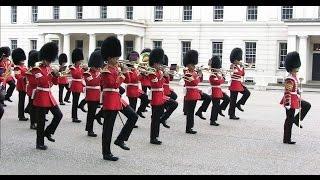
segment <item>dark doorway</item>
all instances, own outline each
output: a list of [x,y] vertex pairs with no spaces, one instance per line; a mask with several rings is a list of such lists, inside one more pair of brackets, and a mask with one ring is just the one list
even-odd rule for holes
[[313,65],[312,76],[312,80],[316,81],[320,81],[320,53],[313,53]]

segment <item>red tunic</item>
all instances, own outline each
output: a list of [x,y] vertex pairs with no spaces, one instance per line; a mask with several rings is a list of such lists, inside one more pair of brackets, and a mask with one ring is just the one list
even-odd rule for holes
[[[61,75],[63,76],[58,77],[58,84],[61,85],[59,84],[64,85],[69,83],[68,80],[67,76]],[[60,66],[60,72],[63,71],[65,71],[67,68],[67,66]]]
[[221,83],[222,85],[225,81],[223,77],[217,74],[212,74],[209,79],[210,83],[212,87],[211,90],[211,94],[212,98],[219,99],[223,98],[223,92],[221,88]]
[[172,80],[170,76],[164,76],[164,86],[163,84],[164,91],[164,95],[168,96],[172,93],[170,92],[174,90],[172,89],[171,89],[169,84],[171,80]]
[[57,84],[57,78],[52,76],[51,71],[51,67],[50,67],[43,64],[38,67],[34,67],[32,70],[32,73],[36,80],[37,86],[33,99],[33,105],[39,107],[46,107],[48,108],[56,106],[57,104],[50,89],[53,85],[53,84]]
[[140,96],[141,94],[145,94],[144,93],[143,91],[139,89],[139,73],[136,69],[132,69],[134,70],[128,72],[124,74],[125,78],[124,83],[126,83],[126,93],[127,97],[131,97],[136,98]]
[[31,71],[32,71],[32,67],[30,71],[27,71],[26,74],[26,80],[27,84],[26,85],[26,89],[27,95],[31,97],[32,96],[32,92],[36,89],[37,85],[37,82],[35,77],[32,73]]
[[142,86],[146,86],[150,87],[151,85],[151,83],[149,77],[144,75],[140,74],[140,79],[139,77]]
[[295,109],[299,109],[300,107],[300,95],[298,87],[299,81],[296,76],[290,74],[285,80],[285,90],[284,95],[280,103],[281,105],[286,106],[290,106],[290,108]]
[[151,84],[151,100],[150,104],[153,106],[157,106],[162,105],[165,103],[168,98],[169,97],[164,96],[163,85],[165,81],[163,77],[163,73],[161,70],[157,70],[155,74],[149,74],[148,76],[150,80]]
[[[3,67],[4,69],[4,73],[9,69],[7,68],[11,68],[15,66],[14,65],[9,59],[5,60],[0,61],[0,67]],[[7,76],[6,82],[8,82],[12,80],[14,80],[12,75],[8,75],[10,76]]]
[[86,95],[85,100],[88,101],[92,101],[99,102],[100,100],[100,92],[101,88],[100,84],[101,82],[100,71],[96,71],[92,69],[91,69],[88,71],[84,72],[84,76],[86,84]]
[[123,107],[127,106],[127,102],[126,104],[125,101],[121,99],[121,96],[119,92],[119,88],[125,78],[123,75],[119,75],[119,71],[117,67],[108,66],[107,69],[102,71],[101,76],[101,83],[103,87],[103,109],[106,110],[122,110]]
[[26,74],[25,74],[27,71],[28,70],[26,66],[22,65],[19,65],[14,67],[15,78],[17,79],[17,83],[16,87],[17,91],[21,91],[26,92],[26,82],[25,78]]
[[232,91],[240,92],[244,91],[243,79],[245,74],[245,71],[243,66],[231,64],[230,69],[233,70],[233,74],[231,76],[231,83],[229,87],[229,90]]
[[185,85],[186,91],[185,100],[192,100],[192,101],[201,99],[201,95],[202,91],[198,89],[198,85],[201,81],[201,79],[197,73],[198,72],[192,71],[186,70],[188,71],[184,71],[184,75],[188,77],[193,77],[194,81],[193,79],[190,83],[189,81],[185,80]]
[[73,92],[80,93],[84,92],[85,83],[83,79],[83,75],[84,71],[80,66],[73,66],[69,68],[71,72],[72,79],[70,87],[70,91]]

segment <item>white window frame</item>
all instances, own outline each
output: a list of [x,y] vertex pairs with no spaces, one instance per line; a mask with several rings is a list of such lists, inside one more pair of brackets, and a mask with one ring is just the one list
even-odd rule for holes
[[17,6],[11,6],[11,24],[16,24],[17,22]]
[[[224,6],[213,6],[213,21],[223,21],[224,15]],[[218,12],[221,12],[222,10],[222,18],[216,18],[217,15],[218,17]],[[220,8],[217,8],[218,7]]]
[[36,22],[38,19],[38,6],[31,6],[31,20],[32,22]]
[[[154,22],[162,22],[163,21],[163,6],[154,6]],[[161,15],[161,19],[160,17],[158,17],[157,16],[157,11],[159,14],[159,16]],[[162,9],[157,9],[157,7],[161,7]]]
[[[126,58],[128,54],[132,52],[133,50],[134,52],[134,41],[130,40],[124,42],[124,47],[125,45],[124,49],[125,53],[124,51],[124,57]],[[132,42],[132,46],[127,46],[127,42]]]
[[108,13],[107,8],[108,10],[107,6],[100,6],[100,18],[103,19],[107,19],[108,15],[107,17],[107,11]]
[[83,6],[76,6],[76,19],[83,19]]
[[[294,10],[293,6],[281,6],[281,19],[282,21],[292,19],[293,17]],[[291,8],[292,13],[291,14],[291,18],[283,18],[283,10],[285,9],[290,10]]]
[[255,69],[257,58],[257,43],[258,45],[257,41],[249,40],[248,41],[244,41],[244,49],[243,47],[244,51],[244,57],[243,62],[246,63],[247,63],[247,54],[246,43],[255,43],[255,52],[254,57],[255,55],[255,60],[252,66],[253,67],[247,68],[250,69]]
[[[153,40],[152,43],[153,49],[158,48],[162,48],[162,40]],[[159,43],[160,41],[160,46],[156,46],[156,43]]]
[[53,6],[53,19],[60,19],[60,6]]
[[[37,40],[38,39],[30,39],[30,50],[37,50],[37,42],[38,44]],[[32,47],[35,45],[35,48]],[[32,43],[35,42],[35,44]]]
[[[182,20],[187,22],[189,21],[192,21],[192,6],[183,6],[182,17],[183,15]],[[187,11],[191,12],[191,16],[190,14],[185,15],[185,11],[186,13]],[[190,15],[191,19],[185,19],[185,17],[189,17]],[[191,7],[191,11],[190,9],[184,9],[188,7]]]
[[[258,6],[247,6],[246,20],[249,21],[257,21],[258,17]],[[250,14],[248,13],[252,11],[257,13],[256,14],[252,13],[254,14]],[[255,19],[249,19],[249,17],[255,17]],[[248,9],[252,7],[255,7],[255,9]]]
[[[280,51],[281,49],[280,48],[282,43],[283,43],[287,44],[287,49],[286,50],[288,54],[288,44],[287,41],[278,41],[277,48],[277,68],[278,70],[282,70],[286,68],[283,66],[284,67],[280,67],[281,52]],[[284,57],[287,55],[283,55]]]
[[[126,19],[133,20],[133,13],[134,9],[133,6],[127,6],[125,7],[125,11],[126,15],[125,13]],[[129,17],[131,16],[131,18]],[[131,9],[128,9],[129,8]],[[130,13],[130,16],[129,15]]]
[[[10,39],[10,45],[11,51],[17,48],[18,48],[18,39]],[[13,46],[13,41],[17,42],[16,43],[16,47],[14,49]]]
[[192,40],[180,40],[180,48],[181,54],[180,52],[181,57],[181,61],[180,62],[181,66],[183,66],[183,59],[184,55],[183,50],[184,50],[183,43],[186,42],[190,42],[190,47],[185,53],[189,50],[193,49],[192,48]]
[[[221,40],[212,40],[211,43],[211,53],[212,57],[214,55],[220,56],[219,57],[222,62],[223,54],[223,41]],[[214,47],[214,43],[219,44],[217,43],[221,44],[222,48],[221,46],[221,53],[215,53],[213,52],[214,48],[212,47]]]

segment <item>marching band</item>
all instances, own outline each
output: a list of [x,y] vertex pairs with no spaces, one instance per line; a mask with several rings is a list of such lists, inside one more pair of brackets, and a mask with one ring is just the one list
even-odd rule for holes
[[[64,106],[69,99],[72,92],[72,122],[80,123],[77,113],[78,108],[87,113],[85,130],[90,137],[97,137],[93,130],[94,120],[103,125],[102,142],[102,155],[105,160],[117,161],[118,157],[113,155],[110,148],[115,119],[119,116],[123,124],[121,131],[114,144],[125,150],[131,150],[125,143],[129,138],[139,118],[146,118],[143,113],[150,104],[152,113],[150,131],[150,143],[158,145],[163,144],[159,139],[160,124],[169,129],[167,121],[178,107],[178,103],[176,100],[178,96],[169,85],[178,69],[174,63],[168,68],[168,57],[161,48],[150,49],[146,48],[140,54],[133,50],[125,60],[120,60],[122,47],[120,42],[115,36],[110,36],[103,41],[101,49],[97,49],[91,54],[87,65],[82,64],[84,57],[81,49],[74,49],[71,57],[73,65],[67,66],[68,59],[66,54],[58,54],[58,46],[52,42],[44,44],[39,51],[30,51],[28,55],[28,68],[23,64],[27,59],[24,51],[20,48],[13,50],[11,55],[10,47],[0,47],[0,120],[4,112],[4,100],[11,101],[12,92],[16,88],[19,94],[18,109],[18,117],[20,121],[28,121],[24,113],[30,114],[30,129],[37,130],[36,148],[45,151],[47,147],[44,142],[45,137],[52,142],[56,142],[52,136],[58,127],[63,115],[51,91],[53,85],[59,85],[59,104]],[[222,68],[219,56],[214,56],[208,61],[209,68],[197,67],[198,61],[198,51],[190,50],[183,56],[183,78],[184,82],[183,109],[186,119],[186,126],[185,133],[196,135],[197,131],[193,130],[195,115],[204,120],[206,119],[202,113],[206,111],[212,101],[212,106],[210,120],[210,125],[217,126],[218,115],[225,117],[223,112],[230,103],[228,115],[231,120],[239,120],[235,113],[236,108],[241,111],[249,98],[251,93],[244,84],[245,64],[241,62],[242,58],[242,49],[234,48],[230,55],[230,69],[226,70]],[[289,74],[285,81],[285,89],[284,96],[280,102],[285,108],[287,116],[284,125],[283,143],[294,144],[291,140],[291,131],[293,123],[302,128],[300,123],[311,108],[311,104],[301,99],[301,91],[299,87],[300,79],[296,76],[301,64],[298,52],[292,52],[287,54],[285,62],[286,69]],[[203,80],[202,70],[210,71],[209,82],[211,86],[208,94],[200,90],[198,86]],[[227,73],[232,77],[229,88],[230,97],[222,90],[221,85],[225,83]],[[45,129],[46,115],[49,111],[53,114],[53,118],[49,126]],[[60,67],[56,68],[50,64],[57,60],[57,56]],[[203,101],[199,109],[195,112],[196,105],[199,100]],[[123,122],[119,112],[127,116],[127,121]],[[85,97],[79,104],[80,93],[84,93]],[[25,95],[30,98],[25,109]],[[129,102],[125,101],[122,96],[125,92]],[[63,89],[68,90],[64,99],[63,95]],[[237,102],[238,93],[244,94]],[[140,99],[140,105],[137,109],[137,99]],[[295,116],[295,109],[299,109],[299,113]],[[6,92],[6,82],[10,86]],[[9,59],[10,54],[15,67]],[[83,108],[87,104],[88,112]],[[11,74],[13,68],[15,79]],[[121,88],[124,83],[126,88]],[[97,112],[102,104],[101,110]]]

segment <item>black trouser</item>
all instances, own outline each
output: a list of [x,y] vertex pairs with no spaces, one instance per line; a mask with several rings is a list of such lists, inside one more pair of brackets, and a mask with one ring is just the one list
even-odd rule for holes
[[19,120],[21,118],[25,118],[24,114],[25,100],[26,92],[22,91],[18,91],[19,95],[18,104],[18,116]]
[[158,136],[159,138],[160,124],[160,118],[164,112],[164,105],[161,105],[155,106],[153,104],[152,108],[151,123],[150,140],[155,140]]
[[15,83],[15,81],[13,80],[10,81],[6,83],[9,84],[9,88],[7,90],[5,97],[5,99],[7,99],[11,97],[16,86]]
[[[56,106],[49,108],[39,107],[35,107],[37,123],[37,139],[36,141],[37,145],[44,145],[44,138],[46,134],[54,134],[54,133],[58,126],[63,116],[62,112],[61,111],[58,106]],[[53,118],[49,126],[44,130],[45,126],[45,122],[46,114],[48,111],[49,109],[53,115]]]
[[[293,108],[289,109],[286,109],[286,117],[287,115],[284,125],[284,133],[283,140],[284,142],[288,142],[292,140],[291,139],[292,126],[294,122],[298,127],[299,123],[299,112],[295,117],[295,109],[291,109]],[[303,120],[310,109],[311,108],[311,104],[309,102],[302,100],[301,103],[301,121]]]
[[97,101],[87,101],[88,105],[88,110],[87,117],[86,126],[85,130],[89,132],[93,132],[93,126],[96,113],[97,107],[98,109],[99,102]]
[[164,114],[161,117],[161,122],[165,122],[171,115],[178,106],[178,104],[175,100],[171,99],[170,99],[166,101],[164,105],[164,109],[166,110]]
[[130,106],[132,107],[134,111],[136,111],[136,107],[137,101],[138,98],[141,100],[140,103],[140,105],[138,109],[138,112],[141,112],[146,108],[150,101],[148,98],[148,96],[146,94],[142,94],[137,98],[135,97],[128,97]]
[[131,106],[125,106],[120,112],[126,116],[127,120],[122,129],[118,137],[117,136],[117,140],[124,141],[128,141],[130,135],[138,119],[138,116]]
[[186,130],[191,130],[193,128],[194,124],[194,114],[196,113],[194,113],[197,101],[195,100],[189,101],[189,100],[184,102],[185,104],[185,111],[187,116],[186,118],[187,122],[186,123]]
[[33,104],[33,98],[32,100],[30,95],[29,97],[29,101],[27,107],[26,106],[25,111],[29,113],[30,117],[30,121],[31,125],[35,124],[37,122],[36,117],[36,113],[35,108]]
[[2,104],[0,102],[0,120],[1,120],[4,113],[4,109]]
[[206,112],[206,111],[208,108],[210,104],[212,99],[211,100],[211,96],[205,93],[203,93],[202,92],[200,101],[203,101],[201,106],[199,108],[197,112]]
[[250,96],[251,93],[250,92],[246,87],[244,87],[244,91],[243,91],[239,93],[243,94],[241,98],[237,103],[237,99],[238,93],[237,91],[230,91],[230,100],[229,113],[228,111],[229,116],[235,116],[235,109],[238,104],[243,105],[245,105],[246,102]]
[[147,95],[147,89],[151,89],[151,87],[149,86],[143,86],[142,84],[142,89]]
[[210,122],[214,122],[217,121],[218,114],[221,110],[225,110],[228,105],[230,101],[230,99],[228,95],[224,93],[223,94],[222,101],[221,105],[220,102],[221,99],[219,99],[213,98],[212,101],[212,106]]
[[174,91],[170,91],[172,92],[168,95],[171,99],[176,100],[177,99],[177,95]]
[[[72,92],[73,99],[72,102],[72,119],[78,119],[77,113],[79,100],[80,94],[81,93],[78,93]],[[80,102],[79,106],[84,106],[86,103],[85,99],[84,99]]]
[[71,93],[70,89],[68,84],[59,84],[59,102],[62,103],[63,101],[63,91],[65,87],[67,91],[66,95],[64,99],[64,101],[68,101],[70,97]]

